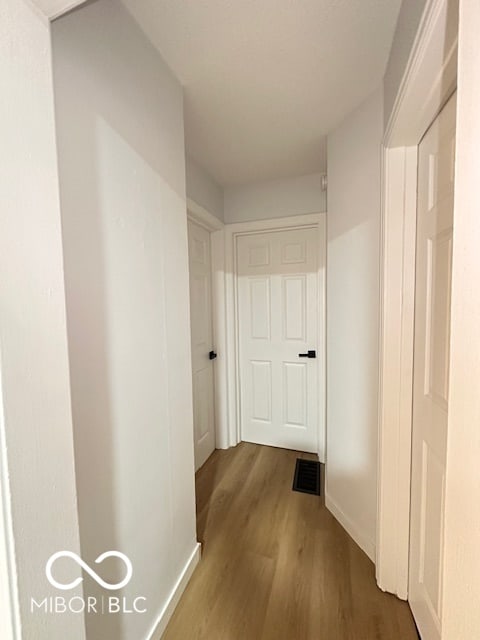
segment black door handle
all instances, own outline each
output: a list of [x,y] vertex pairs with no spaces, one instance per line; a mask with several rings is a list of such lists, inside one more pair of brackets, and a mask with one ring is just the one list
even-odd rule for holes
[[306,353],[299,353],[298,356],[301,357],[312,358],[316,358],[316,351],[314,350],[310,350]]
[[216,359],[217,357],[217,353],[213,350],[209,352],[209,359],[212,360]]

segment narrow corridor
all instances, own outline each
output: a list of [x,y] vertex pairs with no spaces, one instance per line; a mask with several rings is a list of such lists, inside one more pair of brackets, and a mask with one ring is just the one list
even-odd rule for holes
[[373,564],[347,534],[325,507],[323,498],[295,492],[291,488],[296,458],[314,456],[281,449],[242,443],[234,449],[215,452],[196,475],[198,536],[203,545],[202,558],[166,630],[163,640],[398,640],[416,640],[417,633],[407,604],[376,588]]

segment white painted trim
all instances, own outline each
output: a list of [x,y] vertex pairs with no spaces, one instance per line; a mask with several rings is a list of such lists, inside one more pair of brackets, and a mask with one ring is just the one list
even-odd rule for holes
[[318,400],[319,404],[318,409],[319,422],[318,445],[318,455],[320,462],[326,463],[326,280],[327,258],[327,216],[324,214],[320,216],[318,224],[319,240],[318,238],[319,258],[318,283],[318,304],[319,306],[317,316],[318,322],[317,326],[318,334],[317,340],[319,359],[318,381],[319,389]]
[[380,357],[378,478],[376,566],[377,581],[381,589],[394,593],[405,600],[408,595],[408,562],[410,498],[413,356],[417,147],[426,130],[451,94],[456,82],[457,16],[451,13],[453,4],[447,0],[428,0],[384,138],[382,223],[383,249],[381,281],[383,294],[382,302]]
[[226,224],[224,235],[225,279],[225,306],[226,328],[226,348],[227,374],[226,378],[227,386],[228,440],[228,447],[235,447],[240,441],[240,422],[238,390],[237,345],[236,304],[235,249],[235,237],[230,225]]
[[374,563],[375,561],[375,542],[364,535],[362,528],[352,521],[330,497],[326,491],[325,496],[325,506],[346,531],[355,542],[366,554]]
[[4,417],[3,400],[1,393],[1,378],[0,381],[0,567],[3,567],[0,571],[0,639],[5,640],[21,640],[21,624],[19,609],[16,568],[11,509],[11,497],[9,485],[8,467]]
[[228,369],[227,322],[226,297],[225,246],[225,234],[223,229],[211,233],[212,280],[213,328],[214,345],[217,355],[214,366],[215,386],[215,414],[216,448],[225,449],[229,447],[228,385],[227,383]]
[[451,15],[455,4],[447,0],[427,0],[419,27],[384,135],[384,147],[409,146],[416,146],[427,129],[455,88],[458,45],[458,15]]
[[212,232],[220,230],[224,228],[224,223],[202,206],[196,203],[192,198],[187,198],[187,205],[188,217],[201,226]]
[[46,18],[51,21],[85,3],[88,0],[31,0],[32,2]]
[[381,428],[379,432],[377,545],[376,566],[378,586],[382,589],[396,594],[403,599],[407,598],[409,542],[410,500],[411,417],[413,372],[413,328],[415,267],[416,202],[417,147],[384,149],[383,265],[383,292],[381,326],[379,416]]
[[215,409],[215,448],[224,449],[229,448],[228,405],[227,362],[226,316],[225,299],[225,262],[224,239],[224,223],[217,218],[202,206],[196,203],[193,199],[187,198],[187,218],[210,232],[211,244],[212,301],[213,345],[218,355],[214,365]]
[[318,224],[322,217],[326,215],[325,211],[313,213],[284,217],[268,219],[225,224],[225,228],[232,234],[248,234],[258,232],[272,231],[312,226]]
[[192,575],[201,558],[201,544],[197,542],[195,547],[178,578],[177,581],[151,630],[147,635],[145,640],[160,640],[165,630]]
[[[236,446],[241,440],[240,388],[239,363],[237,296],[236,241],[238,236],[265,232],[309,228],[326,229],[326,212],[287,217],[228,224],[224,226],[225,244],[225,270],[227,367],[228,427],[228,446]],[[324,291],[323,310],[319,315],[318,329],[319,377],[319,402],[318,453],[320,461],[325,462],[326,423],[325,419],[326,403],[325,399],[326,379],[326,311],[325,307],[326,251],[325,241],[319,245],[319,292]],[[319,232],[319,241],[322,236]],[[323,239],[327,234],[323,233]]]

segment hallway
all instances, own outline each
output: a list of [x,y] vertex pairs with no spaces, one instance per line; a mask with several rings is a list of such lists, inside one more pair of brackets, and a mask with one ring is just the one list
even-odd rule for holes
[[216,451],[196,475],[198,537],[203,546],[202,558],[163,636],[163,640],[316,640],[413,640],[418,638],[408,605],[376,588],[373,564],[325,508],[323,498],[291,491],[296,457],[313,455],[243,443],[233,449]]

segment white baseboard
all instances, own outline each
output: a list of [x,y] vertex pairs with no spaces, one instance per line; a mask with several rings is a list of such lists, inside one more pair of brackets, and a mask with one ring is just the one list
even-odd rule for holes
[[327,493],[325,493],[325,505],[327,508],[347,532],[372,561],[375,564],[376,553],[375,542],[366,536],[354,522],[350,519]]
[[146,639],[147,640],[160,640],[175,609],[200,559],[201,553],[201,545],[198,541],[193,551],[182,571],[164,606]]

